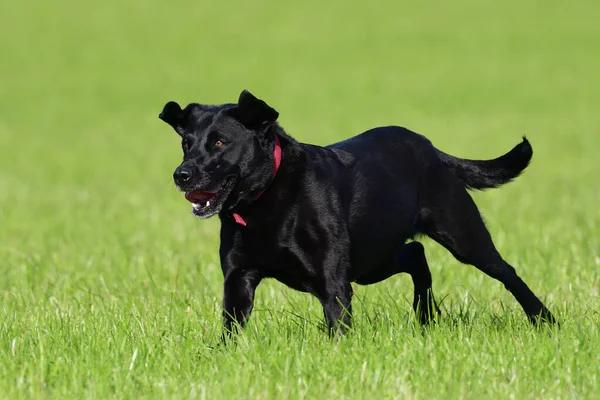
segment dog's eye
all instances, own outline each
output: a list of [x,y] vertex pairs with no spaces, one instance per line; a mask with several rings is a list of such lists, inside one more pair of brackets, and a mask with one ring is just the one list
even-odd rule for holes
[[224,145],[224,142],[220,140],[216,140],[214,143],[214,147],[220,147]]
[[188,152],[190,147],[189,144],[189,142],[185,141],[183,144],[183,148],[185,152]]

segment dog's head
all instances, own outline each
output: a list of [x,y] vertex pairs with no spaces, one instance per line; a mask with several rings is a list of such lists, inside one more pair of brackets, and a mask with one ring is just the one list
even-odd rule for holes
[[273,157],[272,153],[275,123],[279,113],[245,89],[240,95],[237,104],[212,105],[190,104],[183,109],[175,102],[168,102],[158,117],[174,128],[181,137],[184,160],[175,170],[173,176],[176,186],[182,191],[186,192],[185,196],[193,205],[193,212],[196,216],[207,218],[220,212],[224,206],[236,204],[242,198],[249,198],[267,184],[271,176]]

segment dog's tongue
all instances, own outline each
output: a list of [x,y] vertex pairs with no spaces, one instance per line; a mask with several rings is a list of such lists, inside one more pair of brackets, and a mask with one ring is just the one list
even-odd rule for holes
[[196,190],[195,191],[185,192],[185,197],[189,202],[193,203],[197,203],[200,201],[206,200],[211,198],[215,196],[216,192]]

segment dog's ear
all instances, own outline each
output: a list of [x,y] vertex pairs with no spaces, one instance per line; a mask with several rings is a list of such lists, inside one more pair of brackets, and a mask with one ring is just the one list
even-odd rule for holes
[[173,101],[169,101],[164,107],[162,111],[159,115],[159,118],[165,122],[170,125],[177,131],[181,124],[184,116],[184,112],[178,103]]
[[248,128],[253,129],[261,128],[269,126],[277,120],[279,113],[264,102],[264,101],[257,98],[247,90],[243,90],[240,95],[238,101],[238,105],[236,115],[237,119]]

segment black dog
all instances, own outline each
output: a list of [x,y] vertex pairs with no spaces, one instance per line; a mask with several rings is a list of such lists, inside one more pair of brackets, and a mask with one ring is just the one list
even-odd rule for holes
[[175,183],[193,205],[193,213],[203,219],[218,214],[222,222],[220,253],[224,282],[224,332],[231,332],[236,324],[243,326],[250,316],[256,287],[263,278],[274,278],[294,289],[314,294],[321,301],[329,330],[345,331],[351,322],[352,281],[364,285],[376,283],[400,272],[410,273],[414,283],[414,307],[420,320],[425,324],[439,312],[431,291],[432,281],[422,244],[416,242],[404,243],[419,234],[427,235],[449,250],[459,261],[470,264],[503,283],[521,305],[531,321],[555,322],[555,318],[497,251],[475,204],[466,189],[494,188],[511,181],[526,168],[532,156],[532,148],[526,139],[506,154],[494,160],[480,161],[456,158],[437,150],[428,139],[405,128],[391,126],[372,129],[350,139],[324,147],[296,142],[276,122],[279,113],[247,91],[242,91],[237,104],[211,105],[190,104],[184,110],[175,101],[166,104],[160,116],[182,137],[184,160],[174,173]]

